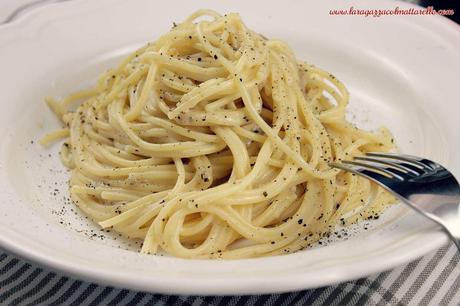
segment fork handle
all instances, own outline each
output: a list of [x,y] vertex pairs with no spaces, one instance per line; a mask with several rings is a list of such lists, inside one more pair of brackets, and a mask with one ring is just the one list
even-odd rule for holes
[[443,226],[443,229],[452,241],[456,246],[459,252],[460,252],[460,238],[458,237],[453,236],[451,232],[448,230],[446,230]]
[[[426,214],[426,216],[441,226],[443,230],[457,247],[460,252],[460,222],[458,221],[458,217],[457,217],[453,214],[449,215],[452,217],[447,216],[443,214],[442,218],[432,214]],[[452,211],[453,213],[458,214],[459,209],[458,205],[455,210],[453,208]]]

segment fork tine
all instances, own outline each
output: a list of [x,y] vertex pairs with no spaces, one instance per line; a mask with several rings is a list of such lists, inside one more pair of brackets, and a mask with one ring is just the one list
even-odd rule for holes
[[360,166],[350,163],[345,164],[341,163],[331,162],[333,163],[329,163],[330,166],[353,173],[371,180],[393,193],[395,192],[391,190],[392,186],[398,182],[394,179],[373,171],[365,167]]
[[394,159],[389,159],[381,157],[378,157],[358,156],[354,158],[355,160],[364,161],[368,161],[385,165],[390,166],[403,171],[410,175],[412,174],[414,176],[418,176],[424,173],[424,171],[418,167],[412,165],[406,162],[400,160]]
[[408,178],[406,174],[398,170],[388,167],[386,167],[380,164],[366,161],[341,161],[344,163],[362,167],[368,170],[376,171],[381,172],[387,175],[388,177],[398,179],[396,180],[402,181],[406,178]]
[[429,160],[414,156],[405,154],[393,153],[371,152],[369,152],[365,154],[373,157],[381,157],[389,159],[394,159],[404,161],[412,164],[419,167],[419,168],[431,170],[435,169],[436,165],[435,163]]

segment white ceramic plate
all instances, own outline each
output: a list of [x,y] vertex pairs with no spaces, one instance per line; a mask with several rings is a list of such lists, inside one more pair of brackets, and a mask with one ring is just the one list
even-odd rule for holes
[[284,40],[291,44],[298,56],[332,72],[342,80],[351,92],[351,119],[367,129],[383,124],[392,130],[402,151],[429,157],[442,162],[460,177],[460,105],[457,97],[460,71],[460,28],[444,18],[433,16],[384,16],[379,18],[354,16],[329,16],[329,9],[411,7],[402,3],[380,1],[371,3],[364,1],[343,2],[257,1],[236,0],[223,2],[205,1],[115,1],[73,1],[44,7],[27,14],[12,23],[0,27],[0,140],[0,241],[2,246],[16,253],[82,279],[123,287],[156,292],[182,294],[238,294],[279,292],[322,286],[366,276],[406,263],[442,245],[447,240],[436,227],[401,206],[393,208],[365,231],[358,225],[351,237],[324,246],[289,255],[259,259],[224,261],[188,260],[166,257],[140,255],[136,251],[137,246],[116,239],[116,235],[102,232],[78,214],[67,200],[66,173],[57,156],[58,146],[46,149],[40,147],[36,140],[59,125],[43,102],[44,95],[60,96],[89,85],[102,70],[113,65],[130,50],[156,38],[170,28],[173,21],[179,21],[198,8],[213,8],[223,13],[233,11],[240,12],[248,26],[267,36]]

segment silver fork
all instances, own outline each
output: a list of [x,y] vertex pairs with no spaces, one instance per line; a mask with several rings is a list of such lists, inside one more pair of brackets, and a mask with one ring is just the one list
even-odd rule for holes
[[427,159],[414,156],[389,153],[367,153],[366,156],[356,157],[351,161],[344,160],[340,163],[330,163],[330,166],[351,172],[374,181],[388,191],[415,210],[441,226],[460,251],[460,185],[451,172],[438,163]]

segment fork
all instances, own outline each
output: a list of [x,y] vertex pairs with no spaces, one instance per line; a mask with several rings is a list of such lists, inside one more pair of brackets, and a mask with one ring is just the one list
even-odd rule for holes
[[341,163],[333,162],[330,166],[357,174],[375,182],[415,210],[436,223],[444,230],[460,251],[460,185],[452,173],[438,163],[427,159],[414,156],[389,153],[367,153],[366,156],[355,157],[353,161],[342,160]]

